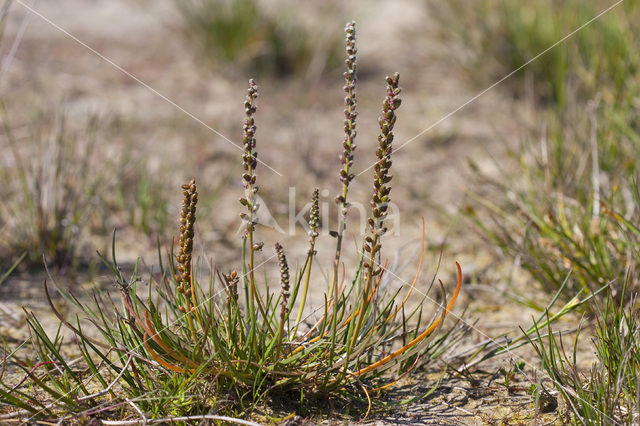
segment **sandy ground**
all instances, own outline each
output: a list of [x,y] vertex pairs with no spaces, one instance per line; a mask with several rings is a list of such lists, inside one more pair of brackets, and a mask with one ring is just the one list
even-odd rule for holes
[[[26,30],[0,86],[18,123],[15,132],[21,136],[21,115],[65,106],[72,126],[92,112],[107,118],[99,136],[105,155],[145,155],[149,160],[147,172],[157,179],[161,190],[174,195],[168,214],[174,218],[179,208],[179,184],[194,176],[199,181],[202,199],[196,240],[201,256],[211,258],[224,269],[236,267],[240,244],[237,198],[241,195],[239,145],[243,115],[242,103],[249,76],[206,61],[180,36],[180,22],[171,1],[129,0],[36,0],[33,14],[20,2],[13,5],[8,21],[4,55],[27,19]],[[524,281],[506,265],[491,264],[491,253],[474,236],[469,223],[460,220],[458,212],[464,201],[466,158],[471,158],[490,174],[494,168],[492,157],[500,159],[510,143],[515,143],[528,116],[528,105],[511,99],[497,88],[468,103],[483,89],[473,85],[457,67],[454,55],[442,38],[442,29],[421,2],[391,1],[330,2],[289,8],[294,17],[331,33],[341,34],[345,21],[357,21],[360,66],[358,136],[355,169],[364,172],[351,186],[352,199],[367,204],[380,105],[384,92],[384,75],[400,71],[403,101],[396,130],[392,197],[400,209],[400,232],[384,239],[384,251],[391,260],[408,241],[414,249],[420,234],[420,217],[426,219],[428,248],[422,288],[432,276],[441,244],[446,240],[441,277],[445,283],[453,283],[454,260],[460,261],[467,278],[456,316],[468,307],[465,320],[477,324],[466,345],[527,325],[533,313],[503,297],[513,281]],[[257,81],[261,88],[257,118],[259,157],[275,171],[261,164],[258,169],[262,197],[278,223],[286,232],[291,187],[299,210],[315,186],[323,190],[321,202],[329,207],[338,190],[337,173],[342,127],[342,69],[335,69],[313,78],[296,75],[283,81],[266,75]],[[378,424],[437,424],[529,423],[535,420],[527,381],[518,381],[510,394],[493,375],[510,357],[483,365],[476,381],[449,377],[435,397],[396,413],[373,419]],[[19,307],[26,304],[44,317],[46,308],[40,292],[41,274],[24,274],[7,281],[2,288],[2,333],[20,339],[25,322]],[[118,237],[119,256],[126,264],[142,253],[153,264],[154,241],[133,230]],[[277,239],[288,249],[291,264],[302,263],[308,239],[299,227],[294,236],[263,228],[260,235],[269,249]],[[318,249],[320,268],[329,275],[334,239],[323,236]],[[346,267],[355,262],[354,231],[347,237]],[[311,302],[320,303],[324,289],[317,285]],[[406,281],[414,274],[410,267],[398,275]],[[263,260],[272,265],[271,250],[265,249]],[[109,281],[98,273],[95,282]],[[517,353],[530,361],[530,352]]]

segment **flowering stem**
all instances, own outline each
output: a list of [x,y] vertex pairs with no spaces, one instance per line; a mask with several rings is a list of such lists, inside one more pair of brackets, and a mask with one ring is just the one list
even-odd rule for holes
[[317,230],[319,225],[319,190],[316,188],[313,193],[312,199],[312,203],[309,222],[310,228],[309,232],[310,240],[309,238],[310,245],[305,266],[305,280],[303,286],[303,291],[300,305],[296,320],[294,329],[292,334],[295,336],[299,325],[302,319],[303,312],[306,302],[311,273],[312,264],[315,253],[315,241],[318,234]]
[[387,77],[387,95],[383,103],[383,111],[379,121],[381,132],[378,137],[379,144],[376,153],[378,160],[374,167],[374,182],[373,195],[371,203],[372,215],[368,220],[370,235],[365,238],[364,250],[368,253],[368,261],[365,267],[365,283],[358,320],[352,339],[352,345],[356,341],[360,332],[369,302],[369,296],[371,292],[371,286],[374,278],[381,273],[381,268],[376,266],[376,256],[381,250],[380,238],[387,230],[384,224],[390,199],[389,195],[392,188],[388,185],[393,176],[389,173],[392,164],[391,159],[392,152],[393,130],[396,120],[395,110],[400,106],[401,102],[399,95],[401,90],[399,86],[399,74],[396,73],[393,77]]
[[340,158],[344,167],[340,172],[340,179],[342,183],[342,193],[335,199],[339,209],[339,221],[337,233],[336,250],[333,265],[333,272],[328,294],[328,300],[331,300],[335,295],[338,278],[338,273],[341,255],[341,251],[344,232],[346,228],[346,218],[348,207],[347,198],[349,182],[355,177],[351,172],[354,157],[353,152],[356,148],[354,141],[356,134],[356,119],[357,115],[356,108],[357,103],[356,92],[357,71],[356,60],[356,56],[357,50],[355,44],[356,39],[355,24],[353,21],[347,24],[345,28],[346,36],[345,42],[346,46],[346,71],[344,72],[345,82],[344,90],[346,94],[345,99],[345,112],[344,128],[345,136],[343,144],[343,152]]
[[194,227],[196,216],[196,206],[198,199],[197,189],[194,179],[187,184],[182,185],[184,198],[180,218],[180,229],[179,249],[177,257],[178,265],[178,272],[175,277],[178,291],[184,298],[184,306],[180,306],[180,310],[184,313],[194,342],[197,340],[194,323],[193,324],[192,313],[196,308],[196,304],[191,305],[191,300],[195,300],[193,285],[192,251],[193,247]]
[[289,314],[287,305],[289,296],[289,280],[290,280],[288,263],[282,246],[277,242],[275,246],[278,257],[280,267],[281,279],[281,309],[277,343],[276,344],[276,351],[274,361],[274,366],[278,363],[280,354],[282,349],[282,342],[285,322],[288,322]]
[[252,323],[252,327],[256,327],[255,311],[257,306],[263,316],[264,322],[271,330],[266,313],[260,299],[259,293],[255,284],[254,264],[255,260],[255,252],[261,249],[262,243],[254,243],[255,215],[259,207],[256,203],[256,194],[259,188],[255,185],[256,179],[255,171],[257,164],[257,152],[255,152],[256,142],[255,134],[256,130],[255,122],[253,116],[257,109],[255,102],[258,95],[258,88],[254,80],[250,79],[249,86],[245,103],[245,111],[246,117],[243,128],[244,133],[243,142],[243,163],[244,173],[242,177],[245,190],[245,197],[240,199],[239,202],[247,208],[247,213],[241,213],[242,220],[246,222],[246,231],[245,238],[249,245],[249,258],[247,269],[249,289],[249,313]]

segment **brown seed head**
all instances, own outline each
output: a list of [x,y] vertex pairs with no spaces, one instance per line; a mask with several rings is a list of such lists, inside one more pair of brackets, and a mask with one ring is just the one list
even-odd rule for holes
[[309,235],[311,239],[315,239],[318,235],[318,228],[320,224],[319,209],[319,191],[316,187],[313,192],[312,199],[309,221]]
[[[356,148],[354,142],[356,135],[356,121],[357,113],[356,109],[357,103],[356,93],[357,71],[356,58],[357,50],[355,45],[356,39],[355,22],[351,21],[345,27],[346,36],[345,40],[346,50],[346,57],[345,61],[346,69],[344,73],[345,81],[344,92],[345,90],[345,111],[344,130],[345,136],[343,142],[343,153],[339,156],[343,166],[340,172],[340,180],[346,188],[354,176],[350,171],[353,163],[354,156],[353,152]],[[337,198],[336,203],[344,203],[344,200]]]
[[192,255],[194,231],[194,226],[196,219],[196,206],[198,199],[197,188],[194,180],[190,180],[189,184],[182,185],[184,196],[179,220],[180,226],[179,250],[176,259],[178,263],[177,267],[178,273],[175,277],[178,285],[178,291],[188,296],[190,293],[192,265]]
[[238,289],[239,277],[234,269],[230,274],[225,276],[228,286],[228,294],[230,298],[237,302],[238,298]]
[[[370,231],[376,238],[366,237],[364,249],[371,254],[372,259],[381,247],[377,238],[385,233],[384,221],[387,215],[391,188],[389,184],[392,178],[390,170],[392,164],[391,157],[392,153],[393,131],[396,120],[395,110],[400,106],[401,102],[399,95],[401,91],[399,87],[399,74],[395,73],[392,77],[386,77],[387,87],[387,95],[383,102],[383,110],[379,122],[381,132],[378,137],[378,147],[376,151],[377,162],[374,166],[373,196],[370,204],[372,209],[371,216],[368,221]],[[374,271],[373,265],[368,265],[366,271]]]
[[290,276],[289,269],[286,257],[283,248],[279,243],[275,243],[275,247],[278,257],[279,264],[280,268],[281,282],[281,319],[285,318],[287,311],[287,306],[289,295],[289,288]]
[[255,139],[256,129],[255,122],[253,116],[257,109],[256,102],[258,94],[258,88],[253,79],[249,80],[249,86],[246,99],[244,104],[246,117],[243,126],[243,154],[242,159],[244,171],[242,177],[243,185],[245,189],[245,197],[240,199],[240,203],[247,208],[248,214],[242,213],[241,217],[247,224],[247,230],[255,228],[254,217],[258,207],[255,202],[255,195],[257,191],[255,170],[257,166],[256,137]]

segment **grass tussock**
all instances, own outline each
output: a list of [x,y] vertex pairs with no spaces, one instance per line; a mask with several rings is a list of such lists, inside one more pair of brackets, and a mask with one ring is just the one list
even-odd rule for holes
[[[25,255],[21,268],[41,268],[43,260],[59,271],[78,271],[96,264],[94,247],[108,248],[110,240],[109,229],[125,227],[154,241],[167,236],[168,204],[162,180],[150,178],[149,160],[130,150],[119,152],[104,143],[106,129],[111,129],[110,123],[104,118],[91,116],[83,121],[70,118],[65,113],[53,114],[42,112],[35,115],[32,120],[19,120],[0,102],[0,123],[4,132],[0,143],[7,151],[6,165],[0,168],[0,180],[13,183],[1,187],[0,224],[4,237],[0,244],[0,265],[9,266],[18,258]],[[117,169],[116,177],[109,173]]]
[[[567,419],[571,419],[580,424],[637,424],[640,411],[640,388],[640,326],[637,321],[638,307],[636,295],[629,300],[621,298],[620,302],[615,302],[609,293],[603,303],[593,302],[596,315],[595,335],[591,341],[597,359],[586,372],[578,357],[579,344],[580,330],[576,335],[572,347],[568,346],[562,336],[554,333],[550,324],[542,326],[536,324],[536,342],[531,342],[540,359],[543,369],[553,381],[552,387],[559,393],[566,404]],[[538,392],[547,392],[541,388]],[[545,338],[540,336],[546,332]]]
[[[632,139],[617,134],[619,145],[609,141],[617,129],[594,129],[590,135],[582,128],[577,133],[567,132],[546,135],[534,146],[524,147],[513,157],[523,172],[517,184],[506,174],[497,179],[481,176],[482,190],[470,195],[474,200],[467,208],[467,213],[489,243],[530,272],[545,291],[553,292],[562,286],[570,270],[571,274],[564,299],[568,300],[578,292],[593,293],[613,281],[612,293],[617,297],[622,297],[621,284],[628,269],[640,262],[638,222],[640,211],[640,200],[637,184],[638,169],[623,157],[608,165],[602,161],[601,146],[607,144],[621,156],[635,145]],[[629,291],[637,291],[640,285],[636,276],[631,276],[628,285]],[[627,128],[629,136],[636,138],[635,131]],[[585,156],[583,149],[588,149],[591,157]],[[595,117],[587,129],[596,125]],[[500,199],[491,194],[506,194]],[[549,150],[560,148],[556,155]]]
[[65,117],[38,117],[41,123],[28,137],[37,142],[37,152],[29,152],[23,149],[23,141],[14,135],[7,109],[2,104],[0,112],[6,143],[14,166],[2,168],[3,181],[17,183],[3,189],[3,201],[0,213],[6,228],[5,237],[0,247],[6,259],[13,259],[26,252],[26,263],[41,265],[43,256],[53,265],[60,267],[73,267],[88,261],[87,250],[91,229],[99,233],[101,225],[97,213],[105,207],[100,194],[107,189],[104,175],[96,173],[97,155],[96,129],[98,118],[90,118],[83,132],[75,132],[68,129]]
[[[456,0],[443,4],[434,5],[433,10],[447,23],[448,35],[460,50],[459,60],[468,70],[471,77],[483,84],[488,80],[496,80],[529,63],[506,84],[520,97],[530,92],[537,101],[563,108],[574,98],[589,99],[596,92],[601,92],[608,102],[625,97],[630,84],[629,76],[637,73],[640,58],[635,47],[638,42],[638,17],[640,10],[636,2],[623,2],[599,18],[593,19],[616,3],[602,0],[532,1],[524,4],[516,0],[490,0],[468,2]],[[566,42],[558,43],[566,37]]]
[[[458,1],[438,10],[450,20],[456,11],[455,37],[479,52],[476,59],[466,57],[478,72],[483,85],[490,84],[535,58],[532,62],[505,82],[515,95],[527,95],[535,104],[537,122],[520,145],[508,148],[512,163],[518,171],[517,175],[498,164],[501,175],[489,177],[480,172],[469,195],[473,200],[466,210],[484,237],[503,254],[525,268],[546,291],[554,292],[564,284],[568,271],[572,271],[565,298],[570,300],[578,291],[595,292],[611,281],[615,297],[621,297],[621,286],[628,268],[638,263],[638,221],[640,210],[637,181],[640,174],[637,158],[639,139],[637,98],[640,93],[638,19],[640,12],[636,3],[624,2],[598,18],[612,3],[593,0],[582,2],[474,2],[468,8]],[[627,288],[635,292],[640,285],[632,276]],[[471,168],[478,171],[479,167],[472,161]]]
[[234,67],[251,71],[252,75],[284,77],[295,74],[316,78],[328,67],[335,67],[339,66],[340,50],[340,41],[329,33],[322,37],[315,37],[308,25],[290,16],[285,5],[276,5],[270,9],[256,0],[188,0],[176,2],[176,7],[183,21],[183,32],[186,38],[201,53],[208,63],[218,67],[233,64]]
[[[116,416],[137,419],[197,416],[207,413],[247,415],[260,401],[279,396],[294,401],[300,411],[308,398],[344,397],[362,402],[370,409],[375,399],[417,367],[431,363],[460,337],[459,332],[442,326],[461,290],[462,270],[457,263],[457,283],[450,294],[440,282],[442,304],[439,309],[424,311],[422,302],[410,309],[406,303],[418,291],[426,297],[429,289],[419,290],[425,234],[415,277],[404,291],[382,292],[381,281],[392,275],[382,257],[382,245],[391,187],[393,131],[400,102],[399,74],[387,78],[386,96],[383,101],[370,215],[358,266],[353,270],[336,270],[314,320],[304,313],[310,283],[321,286],[323,279],[314,263],[320,218],[317,189],[312,196],[312,208],[309,220],[309,246],[304,264],[295,270],[288,264],[285,246],[276,243],[275,250],[280,278],[277,291],[255,273],[265,262],[258,263],[258,253],[268,250],[260,240],[256,221],[259,165],[256,121],[258,87],[251,79],[245,102],[242,181],[245,191],[240,200],[244,230],[240,267],[224,274],[215,268],[205,275],[193,255],[196,218],[203,213],[197,208],[199,194],[195,179],[182,186],[183,201],[179,219],[178,248],[145,279],[137,265],[129,275],[118,265],[114,239],[111,259],[102,259],[112,272],[120,299],[97,291],[88,305],[58,286],[60,293],[82,313],[74,319],[66,319],[52,302],[46,282],[44,289],[53,311],[61,323],[55,335],[50,335],[35,314],[26,311],[31,338],[15,351],[5,347],[8,364],[22,372],[23,379],[16,383],[0,380],[0,402],[20,410],[4,416],[24,419]],[[345,140],[340,175],[343,190],[336,200],[344,217],[349,207],[347,187],[353,176],[350,172],[354,150],[356,106],[355,92],[356,74],[355,26],[351,22],[347,27]],[[61,351],[65,329],[73,334],[80,356],[71,362]],[[334,266],[340,262],[340,233],[336,233],[338,240]],[[423,396],[417,395],[400,403],[407,403]]]
[[[535,59],[505,83],[515,97],[528,97],[537,121],[520,145],[508,148],[517,174],[498,164],[499,177],[486,175],[474,161],[470,163],[478,184],[469,193],[468,215],[487,242],[499,250],[498,258],[506,257],[527,270],[538,285],[573,305],[577,293],[589,293],[582,308],[594,319],[595,327],[580,327],[572,346],[548,319],[538,318],[524,334],[527,342],[533,346],[554,391],[550,391],[542,378],[532,388],[540,403],[555,392],[565,401],[564,421],[579,424],[637,424],[639,405],[638,368],[639,340],[637,295],[640,285],[638,274],[640,203],[638,158],[639,138],[637,98],[640,94],[638,4],[633,2],[614,3],[595,0],[558,2],[542,1],[524,3],[515,1],[451,2],[437,10],[454,26],[455,38],[470,47],[463,61],[474,66],[484,87]],[[592,347],[597,358],[590,368],[582,361],[585,330],[592,333]],[[596,16],[614,5],[608,13]]]

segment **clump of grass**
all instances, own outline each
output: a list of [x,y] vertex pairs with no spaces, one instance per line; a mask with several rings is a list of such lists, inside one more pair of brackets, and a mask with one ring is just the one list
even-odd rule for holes
[[[598,361],[586,372],[578,362],[578,335],[568,352],[562,337],[553,332],[548,308],[520,338],[533,345],[555,388],[566,402],[567,421],[582,424],[633,424],[638,422],[638,361],[639,337],[636,296],[640,283],[635,270],[639,262],[637,221],[640,211],[637,158],[639,129],[637,125],[638,69],[638,4],[623,2],[608,14],[599,18],[538,58],[513,77],[513,94],[521,95],[531,87],[542,132],[531,132],[524,144],[512,152],[517,174],[504,167],[498,178],[477,173],[481,184],[468,193],[473,199],[466,211],[485,238],[529,272],[545,290],[567,300],[567,306],[577,308],[573,294],[585,292],[590,294],[580,305],[596,318],[593,343]],[[446,5],[456,9],[456,35],[479,54],[470,58],[474,68],[490,72],[478,73],[483,85],[490,84],[526,63],[613,4],[599,1],[534,2],[489,1],[470,4],[452,1]],[[541,397],[550,393],[540,383],[535,386],[536,394]],[[472,167],[476,172],[480,169],[472,161]]]
[[[109,228],[127,226],[155,241],[157,237],[164,237],[168,213],[166,195],[161,183],[150,179],[149,161],[128,150],[123,152],[114,151],[104,143],[104,133],[108,121],[94,115],[85,120],[72,120],[63,112],[54,115],[46,112],[37,113],[33,119],[23,122],[8,105],[0,102],[0,123],[3,129],[2,145],[7,149],[6,163],[0,170],[0,180],[11,183],[0,188],[0,224],[4,237],[0,244],[0,265],[9,265],[25,252],[26,256],[21,267],[42,268],[43,255],[48,264],[61,270],[78,270],[96,263],[94,247],[107,248],[111,242]],[[28,134],[18,134],[17,128],[28,128]]]
[[293,74],[319,74],[325,67],[337,65],[339,56],[339,41],[330,37],[322,38],[315,37],[298,21],[287,18],[287,11],[281,7],[269,14],[256,0],[189,0],[175,2],[184,23],[184,32],[188,40],[192,41],[210,62],[217,64],[230,63],[260,75],[268,74],[283,77]]
[[141,155],[132,153],[131,150],[127,150],[126,156],[120,159],[117,171],[117,177],[114,182],[113,197],[106,200],[109,211],[113,214],[121,213],[123,217],[122,222],[150,237],[154,241],[158,238],[166,238],[170,232],[169,204],[167,194],[167,181],[149,168],[148,160]]
[[[494,81],[517,69],[611,6],[612,2],[596,0],[538,1],[523,3],[516,0],[493,0],[478,2],[455,1],[431,5],[446,24],[447,36],[458,44],[462,53],[459,57],[475,79]],[[573,35],[565,42],[554,47],[528,65],[508,83],[517,95],[525,95],[527,81],[532,82],[537,100],[564,108],[575,95],[585,100],[602,91],[611,100],[623,98],[629,85],[628,76],[637,72],[640,64],[640,58],[635,47],[638,43],[638,4],[633,2],[623,2],[612,10]]]
[[22,253],[28,253],[24,263],[41,265],[43,256],[53,265],[60,267],[73,267],[90,260],[86,253],[89,230],[93,228],[99,232],[103,222],[97,220],[97,212],[104,208],[104,203],[99,194],[107,189],[102,173],[95,173],[97,118],[90,118],[84,132],[76,133],[69,130],[64,116],[53,119],[49,117],[39,117],[45,124],[40,124],[30,137],[35,139],[39,149],[39,153],[27,152],[14,135],[8,112],[4,104],[0,104],[0,113],[12,166],[1,171],[5,180],[16,184],[3,189],[4,195],[0,213],[7,230],[0,246],[7,259],[14,259]]
[[[582,290],[594,292],[609,282],[621,283],[628,267],[638,263],[638,235],[630,224],[636,223],[640,207],[637,195],[637,180],[640,173],[635,160],[638,144],[637,108],[634,101],[640,92],[637,22],[638,4],[623,3],[533,61],[512,78],[522,84],[522,74],[528,75],[537,102],[541,132],[531,131],[524,142],[510,151],[517,174],[500,165],[503,175],[490,178],[481,174],[469,194],[474,200],[467,210],[483,236],[510,258],[517,260],[548,291],[555,292],[563,283],[568,271],[572,272],[565,299]],[[447,6],[460,12],[462,25],[454,32],[469,46],[480,52],[483,62],[490,58],[500,63],[497,74],[502,77],[532,59],[611,5],[600,1],[578,2],[531,2],[524,5],[514,1],[496,2],[490,1],[467,8],[457,1]],[[487,85],[495,81],[491,73],[478,73]],[[639,284],[633,277],[628,287],[635,290]],[[476,26],[469,24],[480,19],[484,22]],[[619,288],[613,288],[614,293],[620,295]]]
[[[300,304],[295,322],[295,325],[292,334],[297,336],[298,325],[302,323],[305,306],[311,278],[311,272],[313,260],[314,257],[317,253],[315,249],[316,239],[319,236],[318,229],[320,225],[319,208],[319,191],[316,187],[313,192],[309,221],[309,249],[307,255],[305,267],[305,274]],[[333,286],[333,282],[330,286],[330,293]],[[293,298],[295,299],[297,295],[297,291]],[[331,294],[327,297],[331,300]]]
[[[225,275],[214,271],[202,280],[193,253],[198,193],[195,180],[183,185],[183,205],[179,220],[179,249],[158,272],[149,275],[147,295],[142,294],[142,277],[137,265],[128,277],[117,263],[114,237],[111,260],[103,259],[112,272],[122,300],[119,307],[109,294],[94,293],[91,303],[82,303],[66,290],[57,289],[89,319],[99,337],[90,334],[78,316],[73,322],[66,320],[52,303],[46,283],[44,288],[54,313],[75,336],[80,354],[80,367],[75,367],[61,353],[63,337],[60,327],[52,339],[34,313],[26,314],[32,337],[28,342],[36,356],[20,356],[22,347],[10,352],[9,360],[26,375],[24,381],[10,384],[0,379],[0,401],[23,411],[11,415],[27,418],[112,415],[122,418],[177,417],[195,420],[214,409],[221,413],[235,413],[244,417],[258,403],[276,394],[297,400],[302,411],[306,398],[336,395],[365,402],[371,408],[373,398],[421,364],[428,363],[442,354],[461,334],[450,328],[433,338],[454,305],[462,285],[462,272],[458,263],[456,288],[447,303],[443,285],[442,304],[424,326],[422,302],[410,310],[406,304],[418,285],[424,250],[424,228],[417,274],[402,297],[400,289],[390,294],[380,290],[380,283],[388,272],[381,250],[390,191],[393,130],[400,101],[399,75],[387,77],[387,93],[383,103],[368,235],[364,238],[360,264],[347,274],[344,268],[340,279],[327,284],[332,297],[325,296],[317,322],[309,324],[303,314],[309,282],[322,284],[323,279],[311,273],[320,218],[317,189],[313,192],[309,247],[303,267],[290,270],[284,247],[278,243],[275,248],[280,272],[280,293],[260,290],[255,276],[256,254],[264,248],[256,235],[257,143],[254,115],[257,109],[258,86],[251,79],[246,99],[242,163],[245,194],[239,201],[246,210],[241,215],[245,228],[240,274],[236,269]],[[353,146],[346,142],[340,179],[343,185],[349,182]],[[355,51],[352,24],[347,26],[347,51]],[[347,59],[347,82],[355,80],[352,54]],[[355,137],[353,125],[347,132],[347,139]],[[347,113],[347,121],[356,118],[353,110]],[[356,106],[354,93],[348,105]],[[212,415],[206,418],[223,420]]]
[[[610,282],[621,283],[628,268],[640,263],[640,255],[637,249],[640,239],[636,224],[640,209],[637,181],[640,171],[634,161],[629,161],[637,147],[639,131],[633,123],[635,112],[616,106],[592,106],[586,118],[579,116],[579,105],[575,105],[575,110],[566,114],[576,119],[570,124],[562,124],[551,120],[546,134],[542,134],[538,145],[523,146],[513,153],[514,163],[521,171],[516,179],[508,170],[495,179],[478,173],[480,185],[469,193],[474,200],[467,208],[468,215],[477,225],[482,235],[509,257],[515,259],[548,291],[553,292],[561,286],[569,270],[572,272],[565,299],[582,290],[593,292]],[[640,284],[637,277],[630,277],[629,288],[634,292]],[[616,298],[621,296],[619,285],[614,283],[613,291]],[[472,161],[472,169],[478,170]]]
[[592,343],[597,358],[588,371],[584,373],[578,363],[579,338],[581,329],[576,334],[573,345],[568,354],[561,335],[553,334],[551,324],[542,325],[536,323],[536,334],[531,342],[539,357],[543,368],[553,381],[553,386],[566,402],[566,415],[574,422],[582,424],[635,424],[639,421],[640,405],[640,326],[637,321],[638,310],[636,294],[632,294],[631,300],[626,301],[623,296],[619,302],[615,302],[609,292],[603,304],[594,299],[595,325],[595,336]]

